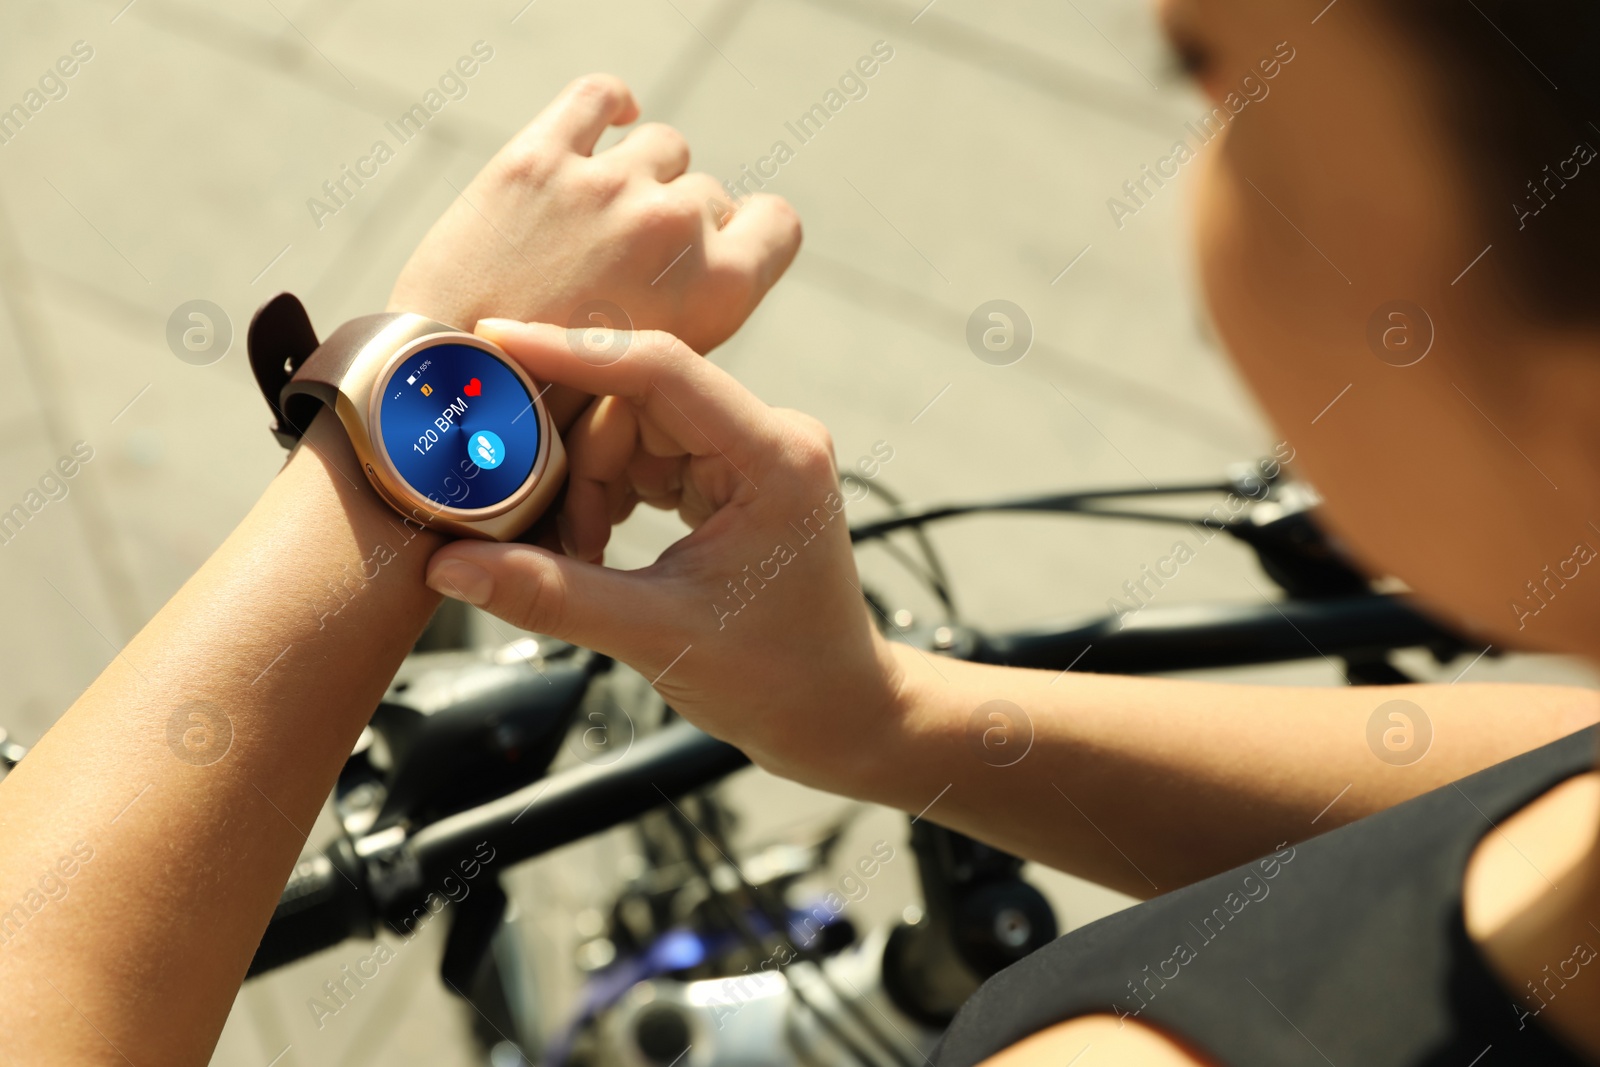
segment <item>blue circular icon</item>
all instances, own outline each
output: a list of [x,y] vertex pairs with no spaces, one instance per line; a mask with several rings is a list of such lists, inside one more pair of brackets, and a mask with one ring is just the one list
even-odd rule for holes
[[490,470],[498,468],[505,459],[505,447],[501,438],[491,430],[477,430],[472,433],[468,445],[468,454],[471,461],[481,469]]

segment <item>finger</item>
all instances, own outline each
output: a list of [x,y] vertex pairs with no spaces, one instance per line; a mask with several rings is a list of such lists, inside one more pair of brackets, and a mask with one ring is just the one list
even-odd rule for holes
[[569,480],[566,499],[561,514],[562,547],[566,554],[577,560],[593,562],[601,559],[609,539],[611,526],[607,484],[598,482]]
[[666,430],[658,425],[653,419],[645,418],[640,421],[639,430],[639,441],[641,450],[649,456],[673,459],[686,455],[688,451]]
[[720,232],[709,236],[706,248],[707,268],[713,272],[726,271],[751,279],[753,287],[749,302],[753,306],[779,279],[793,260],[800,246],[802,234],[799,218],[787,201],[767,194],[759,194],[742,202],[724,224]]
[[691,472],[685,478],[684,490],[681,494],[678,506],[678,513],[683,522],[691,528],[696,529],[718,510],[718,502],[707,497],[702,488]]
[[683,134],[669,125],[653,122],[642,124],[631,131],[617,145],[599,154],[595,159],[610,161],[631,171],[648,174],[660,182],[670,182],[685,173],[690,159],[689,145]]
[[637,442],[637,419],[631,406],[612,397],[604,397],[588,409],[563,439],[569,459],[568,492],[563,509],[565,548],[575,559],[592,560],[600,557],[609,539],[613,508],[608,487],[622,481]]
[[517,142],[542,141],[556,143],[581,155],[590,155],[597,141],[607,127],[635,121],[639,108],[630,90],[621,79],[609,74],[593,73],[579,78],[570,83],[518,137]]
[[637,495],[626,481],[621,479],[606,486],[607,508],[608,518],[612,526],[619,524],[631,514],[639,499]]
[[643,501],[656,507],[675,508],[682,492],[684,482],[683,461],[677,458],[663,458],[637,452],[628,463],[626,478],[636,495]]
[[572,479],[603,483],[616,480],[625,472],[635,452],[638,432],[638,420],[631,406],[615,397],[600,397],[580,418],[563,438],[569,457],[569,472]]
[[678,650],[667,652],[651,646],[665,632],[672,597],[659,578],[640,571],[626,572],[574,560],[539,547],[463,540],[451,543],[435,553],[428,565],[427,584],[437,592],[475,605],[516,626],[587,647],[626,661],[665,665]]
[[669,190],[701,205],[705,211],[705,216],[713,230],[721,230],[736,212],[735,206],[719,182],[710,175],[702,172],[685,173],[668,183]]
[[589,394],[622,396],[641,408],[646,420],[662,431],[670,443],[695,456],[760,453],[762,446],[774,440],[780,427],[770,409],[722,369],[706,361],[669,334],[652,331],[623,334],[620,356],[594,359],[573,332],[548,324],[486,318],[476,325],[479,335],[497,343],[537,380],[571,386]]
[[569,429],[594,401],[594,397],[566,387],[554,385],[547,385],[541,398],[556,430],[564,435]]

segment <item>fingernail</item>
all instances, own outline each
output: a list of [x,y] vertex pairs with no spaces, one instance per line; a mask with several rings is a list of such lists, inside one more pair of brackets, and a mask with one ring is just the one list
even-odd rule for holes
[[429,572],[426,582],[429,587],[446,596],[466,602],[475,606],[482,606],[490,600],[493,592],[493,582],[489,573],[477,565],[458,559],[451,559],[434,566]]
[[497,332],[508,332],[520,328],[523,324],[513,319],[501,318],[484,318],[477,321],[474,332],[480,332],[485,328]]

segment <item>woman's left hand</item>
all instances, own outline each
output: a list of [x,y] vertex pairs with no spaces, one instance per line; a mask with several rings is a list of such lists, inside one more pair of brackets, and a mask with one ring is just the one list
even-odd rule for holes
[[[599,319],[583,316],[584,327],[667,330],[704,354],[736,330],[792,261],[800,242],[800,222],[788,203],[774,196],[756,195],[735,206],[715,178],[687,171],[690,151],[681,133],[665,125],[645,122],[605,152],[593,152],[606,128],[636,121],[640,108],[625,83],[611,75],[593,74],[575,80],[532,123],[494,156],[434,225],[401,273],[390,300],[390,310],[416,312],[469,331],[479,319],[499,317],[574,325],[574,318],[589,302],[602,301],[623,312],[622,322],[602,308]],[[558,386],[544,398],[559,428],[567,428],[591,398]]]

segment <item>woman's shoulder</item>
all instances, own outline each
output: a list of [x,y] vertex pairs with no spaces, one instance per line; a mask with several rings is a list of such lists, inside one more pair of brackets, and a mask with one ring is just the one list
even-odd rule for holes
[[1460,916],[1462,880],[1469,854],[1490,827],[1558,783],[1593,767],[1595,733],[1591,728],[1419,797],[1075,930],[991,979],[963,1007],[941,1047],[940,1065],[992,1063],[1023,1067],[1032,1060],[1000,1058],[1042,1046],[1059,1066],[1100,1037],[1128,1048],[1118,1064],[1187,1067],[1212,1063],[1321,1063],[1319,1048],[1337,1061],[1397,1066],[1421,1062],[1429,1048],[1492,1040],[1511,1015],[1505,995],[1472,951]]
[[1045,1029],[1007,1048],[984,1062],[980,1067],[1072,1067],[1093,1048],[1096,1062],[1121,1067],[1221,1067],[1217,1062],[1160,1029],[1137,1020],[1124,1020],[1112,1015],[1091,1015],[1068,1020]]

